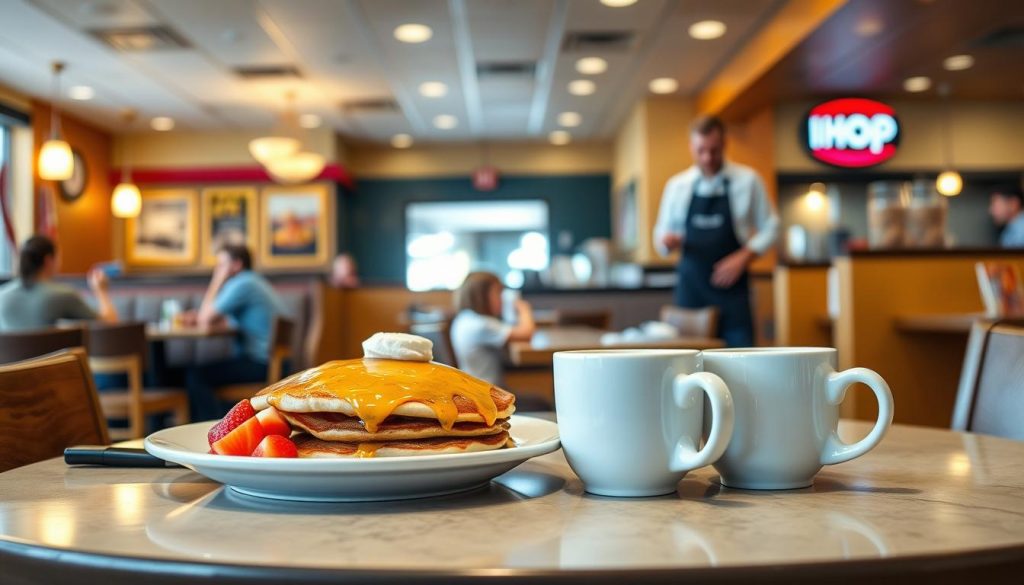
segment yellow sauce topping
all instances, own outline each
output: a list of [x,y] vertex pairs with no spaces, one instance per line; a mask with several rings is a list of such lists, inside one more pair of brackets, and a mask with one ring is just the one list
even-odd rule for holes
[[355,455],[358,458],[372,458],[376,456],[376,451],[381,447],[382,443],[359,443]]
[[451,367],[432,362],[419,362],[398,360],[361,358],[357,359],[331,361],[281,381],[270,388],[268,403],[276,405],[285,394],[295,395],[295,390],[327,393],[348,401],[369,432],[376,432],[379,424],[401,405],[407,402],[419,402],[431,408],[444,430],[451,430],[459,414],[453,398],[457,395],[473,403],[487,425],[493,425],[497,417],[497,408],[490,394],[491,384]]

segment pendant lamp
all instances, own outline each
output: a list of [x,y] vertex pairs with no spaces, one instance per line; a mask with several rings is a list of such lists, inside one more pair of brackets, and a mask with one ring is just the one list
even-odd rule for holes
[[[124,149],[122,159],[122,175],[119,184],[114,188],[111,201],[111,209],[114,217],[127,218],[137,217],[141,211],[141,192],[132,180],[128,149]],[[126,129],[130,129],[136,115],[135,110],[127,109],[123,114]]]
[[42,179],[52,181],[63,181],[69,179],[73,175],[74,167],[73,157],[70,145],[61,138],[58,107],[58,101],[60,97],[59,78],[64,68],[64,62],[53,62],[53,68],[54,80],[51,101],[50,137],[42,144],[37,163],[39,175]]

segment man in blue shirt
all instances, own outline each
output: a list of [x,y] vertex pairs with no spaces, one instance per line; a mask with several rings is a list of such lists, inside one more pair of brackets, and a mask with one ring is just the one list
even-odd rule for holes
[[1000,246],[1007,248],[1024,248],[1024,193],[1019,185],[1008,184],[995,188],[991,194],[989,212],[997,226],[1003,227],[1000,237]]
[[244,245],[226,244],[219,249],[212,279],[195,318],[198,325],[206,327],[218,325],[228,319],[239,331],[233,357],[229,360],[190,367],[185,376],[194,421],[213,419],[224,414],[215,397],[215,388],[228,384],[264,382],[267,377],[271,332],[275,316],[284,312],[283,306],[275,291],[265,278],[251,270],[251,254]]

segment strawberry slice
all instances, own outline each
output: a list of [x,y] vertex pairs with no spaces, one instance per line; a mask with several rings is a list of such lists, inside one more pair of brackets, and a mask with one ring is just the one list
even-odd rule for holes
[[297,458],[297,449],[294,443],[289,439],[283,436],[277,435],[269,435],[263,439],[252,453],[252,457]]
[[290,437],[292,430],[287,421],[276,408],[271,406],[256,413],[256,417],[262,426],[266,435],[278,435],[284,437]]
[[224,418],[212,427],[208,432],[208,442],[211,446],[256,414],[249,400],[245,399],[233,406]]
[[253,417],[244,422],[212,445],[213,449],[217,454],[224,455],[250,456],[264,438],[265,434],[262,427],[257,419]]

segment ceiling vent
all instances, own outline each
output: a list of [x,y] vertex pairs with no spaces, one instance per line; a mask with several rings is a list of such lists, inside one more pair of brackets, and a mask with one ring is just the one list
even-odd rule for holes
[[477,77],[480,79],[522,77],[533,77],[535,72],[536,66],[536,62],[482,62],[477,64]]
[[301,78],[301,73],[294,65],[257,65],[255,66],[241,66],[233,68],[235,74],[245,79],[256,80],[286,78]]
[[568,32],[564,38],[562,48],[563,52],[624,52],[633,48],[636,38],[634,33],[629,31],[588,31],[584,32]]
[[345,114],[385,114],[399,111],[398,104],[393,99],[387,98],[378,98],[374,99],[359,100],[342,103],[340,107]]
[[971,43],[971,46],[975,48],[1020,48],[1024,47],[1024,27],[1020,26],[1008,26],[1003,28],[997,29]]
[[167,27],[162,26],[101,29],[90,30],[92,35],[118,51],[128,52],[159,51],[190,48],[190,44],[178,33]]

